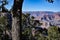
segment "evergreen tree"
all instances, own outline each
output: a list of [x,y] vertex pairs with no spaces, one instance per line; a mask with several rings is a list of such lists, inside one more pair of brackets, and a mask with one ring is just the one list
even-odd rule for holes
[[53,26],[49,28],[48,31],[48,39],[51,40],[60,40],[59,35],[60,37],[60,35],[58,31],[58,27],[54,26]]

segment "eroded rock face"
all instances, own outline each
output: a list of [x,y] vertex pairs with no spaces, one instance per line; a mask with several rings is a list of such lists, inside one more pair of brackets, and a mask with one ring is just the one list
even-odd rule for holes
[[[43,24],[37,27],[39,27],[48,29],[49,27],[54,25],[58,27],[60,27],[60,12],[58,13],[57,11],[56,13],[50,14],[45,14],[42,16],[38,16],[34,18],[35,22],[37,21],[35,20],[41,21],[39,22]],[[48,13],[47,11],[46,13]],[[49,11],[49,13],[50,13],[50,12]],[[42,13],[41,12],[41,14],[42,14]],[[35,14],[34,13],[34,15],[35,15]]]

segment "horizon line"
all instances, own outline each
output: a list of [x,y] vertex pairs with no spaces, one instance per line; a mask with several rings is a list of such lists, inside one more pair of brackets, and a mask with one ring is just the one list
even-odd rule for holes
[[[35,12],[35,11],[24,11],[22,10],[22,12]],[[60,11],[47,11],[47,12],[60,12]],[[39,12],[44,12],[44,11],[39,11]],[[37,12],[37,11],[36,11]],[[45,11],[46,12],[46,11]]]

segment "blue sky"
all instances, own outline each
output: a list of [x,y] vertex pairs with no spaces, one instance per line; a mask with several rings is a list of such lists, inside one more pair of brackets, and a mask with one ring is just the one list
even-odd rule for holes
[[8,2],[8,3],[5,7],[10,10],[11,9],[13,4],[13,0],[7,0]]
[[[22,11],[52,11],[57,12],[55,11],[60,11],[60,0],[54,0],[53,4],[51,3],[49,3],[45,0],[24,0],[23,4]],[[7,4],[6,7],[6,8],[10,9],[13,4],[13,0],[8,0],[9,2],[8,6]]]

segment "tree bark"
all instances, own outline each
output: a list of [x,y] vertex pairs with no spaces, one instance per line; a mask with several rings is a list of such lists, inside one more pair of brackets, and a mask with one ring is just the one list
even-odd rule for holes
[[[22,8],[23,0],[14,0],[13,9],[12,22],[12,40],[23,40],[21,39],[22,31],[22,24],[21,19],[22,21],[21,17],[22,19]],[[17,14],[17,12],[18,12],[18,13]]]
[[17,23],[19,19],[15,17],[16,18],[11,18],[13,19],[12,22],[12,40],[20,40],[20,35],[19,37],[20,33],[19,30],[20,32],[20,28],[19,23]]

